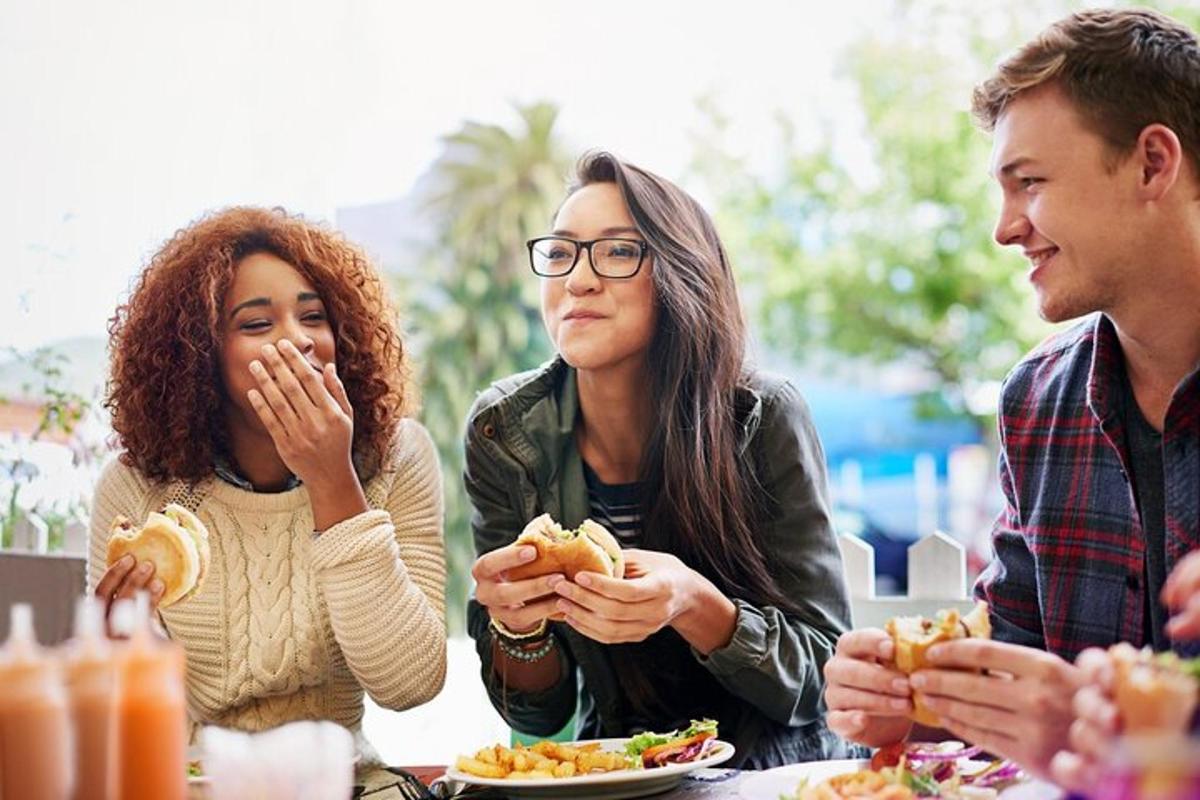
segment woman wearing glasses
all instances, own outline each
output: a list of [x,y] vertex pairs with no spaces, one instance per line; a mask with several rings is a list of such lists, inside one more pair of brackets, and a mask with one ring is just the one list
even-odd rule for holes
[[[722,738],[734,742],[739,766],[757,768],[844,755],[843,744],[823,726],[821,705],[822,667],[850,620],[840,558],[830,521],[823,453],[802,397],[789,382],[746,368],[743,319],[729,263],[708,214],[678,186],[605,153],[593,153],[577,165],[577,180],[555,217],[553,232],[528,242],[532,269],[540,278],[543,319],[559,356],[542,368],[501,381],[480,395],[467,420],[465,481],[473,504],[476,593],[469,606],[469,621],[492,702],[513,728],[536,735],[554,734],[578,711],[577,738],[617,737],[687,726],[690,719],[718,718]],[[533,547],[512,544],[527,522],[544,512],[569,528],[590,517],[612,529],[625,549],[626,577],[623,581],[585,572],[570,582],[559,575],[508,582],[505,571],[533,558]],[[565,614],[564,622],[547,623],[552,614]]]

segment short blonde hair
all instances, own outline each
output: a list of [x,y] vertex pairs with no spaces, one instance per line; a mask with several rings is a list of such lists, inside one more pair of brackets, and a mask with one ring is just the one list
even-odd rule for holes
[[1200,44],[1195,33],[1177,20],[1148,9],[1095,9],[1078,12],[1057,22],[999,64],[994,74],[974,89],[972,111],[980,126],[990,132],[1011,102],[1020,94],[1044,85],[1056,85],[1072,101],[1089,126],[1105,140],[1117,161],[1133,148],[1143,128],[1154,123],[1163,124],[1175,132],[1200,179]]

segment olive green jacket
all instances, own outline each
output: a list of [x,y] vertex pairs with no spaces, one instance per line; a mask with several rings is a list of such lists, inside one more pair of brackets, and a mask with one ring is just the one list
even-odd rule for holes
[[[837,637],[850,626],[850,613],[840,554],[831,523],[823,452],[803,397],[788,381],[764,373],[748,374],[739,402],[743,457],[751,459],[768,499],[768,510],[759,527],[759,545],[777,585],[801,609],[796,615],[730,595],[737,608],[736,628],[730,643],[704,657],[669,628],[636,647],[655,647],[651,662],[672,669],[664,678],[676,681],[673,706],[651,720],[634,715],[625,702],[605,646],[558,622],[552,628],[564,667],[561,683],[535,695],[506,689],[493,671],[487,610],[470,599],[467,624],[482,661],[482,675],[494,705],[515,730],[545,736],[562,728],[578,710],[577,735],[581,738],[622,737],[642,730],[671,727],[700,712],[719,719],[721,736],[738,746],[738,765],[761,768],[794,761],[844,756],[843,744],[823,726],[822,666],[832,655]],[[576,372],[558,358],[537,369],[506,378],[479,395],[467,419],[465,483],[473,506],[471,525],[478,555],[511,543],[531,518],[546,512],[565,526],[578,526],[590,513],[582,460],[573,434],[578,412]]]

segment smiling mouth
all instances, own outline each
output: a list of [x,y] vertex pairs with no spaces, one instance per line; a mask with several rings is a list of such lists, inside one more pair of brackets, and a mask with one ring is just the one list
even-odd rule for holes
[[1043,265],[1058,253],[1058,248],[1053,247],[1041,250],[1028,254],[1027,257],[1035,270]]

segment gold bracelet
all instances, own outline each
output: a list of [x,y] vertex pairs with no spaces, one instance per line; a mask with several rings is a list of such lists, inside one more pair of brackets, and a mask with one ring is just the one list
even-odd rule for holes
[[544,618],[536,628],[528,632],[518,633],[511,630],[501,622],[494,617],[490,617],[490,625],[494,633],[499,636],[514,643],[525,643],[545,637],[548,629],[548,621]]

